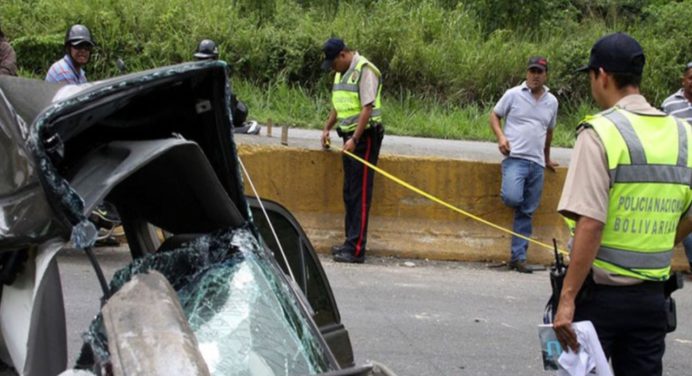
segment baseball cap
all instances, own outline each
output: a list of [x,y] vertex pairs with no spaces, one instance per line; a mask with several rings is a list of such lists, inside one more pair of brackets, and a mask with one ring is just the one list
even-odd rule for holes
[[321,66],[322,69],[326,71],[330,70],[332,62],[338,55],[346,46],[343,40],[338,38],[331,38],[325,42],[322,49],[325,55],[325,58]]
[[688,70],[692,69],[692,61],[691,61],[687,63],[685,68],[684,70],[685,74]]
[[583,72],[593,69],[603,68],[606,72],[617,73],[629,73],[641,75],[645,64],[645,58],[643,50],[640,44],[633,38],[625,33],[618,32],[601,37],[593,46],[590,53],[590,59],[588,65],[581,67],[576,71]]
[[547,59],[541,56],[534,56],[528,59],[528,65],[527,69],[536,68],[546,71],[548,70],[548,63]]

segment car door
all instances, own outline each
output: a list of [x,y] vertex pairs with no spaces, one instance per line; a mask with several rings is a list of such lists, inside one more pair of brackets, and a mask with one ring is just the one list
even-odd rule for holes
[[[327,278],[314,248],[299,223],[288,210],[278,203],[270,200],[262,199],[262,203],[285,253],[289,266],[297,284],[300,288],[314,311],[313,318],[323,336],[342,368],[350,367],[354,365],[353,353],[348,332],[342,323],[336,302]],[[252,212],[253,220],[265,242],[266,246],[273,252],[277,261],[285,273],[289,275],[286,263],[280,251],[268,222],[257,199],[252,197],[246,197]]]

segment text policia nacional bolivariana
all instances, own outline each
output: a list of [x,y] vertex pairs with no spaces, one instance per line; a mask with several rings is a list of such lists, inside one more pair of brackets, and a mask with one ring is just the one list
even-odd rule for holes
[[652,235],[659,234],[659,235],[672,233],[676,231],[678,225],[679,219],[678,213],[683,213],[686,208],[686,201],[677,199],[630,196],[621,196],[618,201],[616,213],[620,214],[637,213],[644,216],[661,217],[655,214],[670,214],[673,216],[665,216],[671,219],[665,220],[646,218],[637,218],[616,216],[612,222],[613,230],[617,232],[648,234]]

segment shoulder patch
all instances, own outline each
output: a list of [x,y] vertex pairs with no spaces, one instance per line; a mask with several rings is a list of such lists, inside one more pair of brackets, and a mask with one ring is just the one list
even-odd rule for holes
[[356,83],[360,77],[360,71],[358,70],[354,70],[350,77],[350,82],[352,83]]

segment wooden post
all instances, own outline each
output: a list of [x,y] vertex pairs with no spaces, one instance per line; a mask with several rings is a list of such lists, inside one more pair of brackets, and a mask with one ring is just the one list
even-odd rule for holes
[[282,128],[281,140],[281,144],[287,146],[288,144],[288,125],[283,125]]
[[267,131],[266,133],[267,137],[272,137],[272,129],[273,123],[271,118],[269,118],[267,122]]

